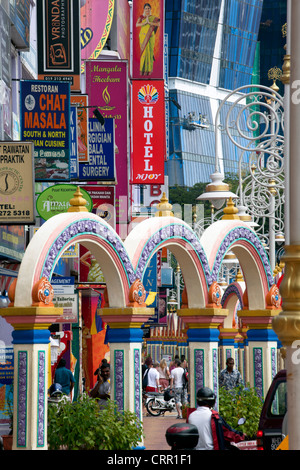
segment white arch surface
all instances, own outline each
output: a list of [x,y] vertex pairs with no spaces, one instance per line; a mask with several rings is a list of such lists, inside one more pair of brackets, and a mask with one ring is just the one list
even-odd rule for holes
[[[105,227],[116,236],[117,236],[109,224],[95,214],[87,212],[73,212],[59,214],[49,219],[40,227],[31,240],[26,250],[20,266],[16,288],[14,305],[17,307],[27,307],[32,305],[32,289],[35,282],[39,280],[39,274],[49,249],[65,228],[77,221],[84,219],[97,222],[101,221],[101,225]],[[122,285],[120,276],[117,270],[113,268],[113,262],[110,256],[106,252],[105,265],[104,267],[103,258],[100,264],[103,264],[105,273],[110,280],[114,279],[113,285],[118,290]],[[105,253],[104,249],[96,246],[96,242],[91,242],[88,237],[83,235],[82,243],[90,249],[95,252],[96,259],[100,260],[100,251],[102,257]],[[120,305],[124,306],[124,299],[121,298],[124,296],[123,287],[119,292],[119,301]],[[63,251],[73,244],[71,239],[64,247]],[[113,295],[113,300],[117,297]],[[112,272],[117,275],[115,277]]]

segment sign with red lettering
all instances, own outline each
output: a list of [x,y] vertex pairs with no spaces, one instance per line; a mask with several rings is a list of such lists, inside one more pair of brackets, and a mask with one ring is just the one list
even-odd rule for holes
[[136,80],[132,82],[132,91],[131,100],[132,104],[131,125],[131,184],[164,184],[165,136],[165,111],[164,88],[164,81],[160,80],[150,81]]
[[52,83],[44,81],[32,80],[34,81],[22,81],[20,85],[21,95],[21,110],[20,114],[21,132],[22,140],[27,141],[34,142],[35,180],[57,180],[61,181],[70,179],[69,159],[70,125],[70,87],[69,83]]

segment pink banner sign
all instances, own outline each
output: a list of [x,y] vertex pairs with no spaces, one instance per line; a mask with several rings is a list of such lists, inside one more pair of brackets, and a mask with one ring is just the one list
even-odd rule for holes
[[117,182],[115,199],[116,205],[116,229],[119,234],[119,224],[127,223],[128,216],[127,211],[124,207],[124,198],[128,199],[128,182],[129,178],[128,173],[128,107],[127,100],[128,92],[127,88],[128,78],[128,68],[127,61],[114,61],[110,60],[102,61],[86,61],[86,91],[89,97],[89,103],[92,107],[89,111],[89,117],[92,118],[96,106],[104,118],[114,118],[115,122],[115,156],[116,176]]
[[114,6],[115,0],[81,0],[81,60],[82,58],[81,71],[84,72],[84,61],[90,59],[96,59],[99,55],[105,44],[109,35],[112,23],[114,11]]

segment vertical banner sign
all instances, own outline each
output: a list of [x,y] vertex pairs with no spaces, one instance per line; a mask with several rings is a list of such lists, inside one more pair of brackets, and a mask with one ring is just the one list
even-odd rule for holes
[[38,48],[38,78],[42,80],[51,81],[65,81],[70,83],[72,91],[80,91],[80,62],[81,58],[80,37],[80,11],[79,0],[39,0],[37,3],[37,26]]
[[132,94],[131,99],[132,103],[131,124],[131,184],[164,184],[164,168],[165,146],[165,111],[164,88],[164,81],[160,80],[150,81],[134,80],[132,83]]
[[71,105],[70,110],[70,178],[73,179],[78,179],[78,138],[77,115],[77,107]]
[[43,81],[33,80],[35,81],[23,81],[20,83],[21,99],[21,139],[34,142],[35,180],[69,180],[70,176],[69,171],[70,111],[70,84],[61,82],[51,83]]
[[89,163],[85,164],[81,163],[79,166],[79,180],[86,181],[86,180],[93,181],[115,181],[114,136],[114,119],[105,119],[105,122],[103,126],[96,118],[89,118]]
[[85,61],[89,59],[97,59],[107,41],[113,21],[115,0],[81,0],[81,58],[82,62],[81,67],[81,71],[84,72],[85,65]]
[[164,71],[164,0],[152,0],[148,2],[144,0],[133,0],[133,23],[132,42],[133,46],[132,71],[132,78],[144,78],[147,76],[152,79],[162,79]]
[[88,143],[88,95],[75,95],[71,94],[71,105],[77,106],[77,123],[78,145],[78,162],[89,162]]
[[[129,152],[128,137],[128,105],[127,101],[128,91],[128,67],[126,61],[86,61],[86,91],[89,97],[89,103],[97,105],[98,109],[105,119],[110,118],[114,118],[115,124],[115,148],[116,170],[116,178],[118,183],[116,187],[116,229],[120,235],[119,224],[124,223],[127,227],[128,217],[128,211],[124,207],[123,200],[128,198],[128,182],[129,178],[128,169]],[[94,108],[90,108],[90,117],[92,117]]]

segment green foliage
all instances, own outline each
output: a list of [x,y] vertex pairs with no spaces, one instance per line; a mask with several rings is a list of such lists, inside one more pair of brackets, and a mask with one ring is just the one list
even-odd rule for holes
[[[225,420],[233,428],[243,432],[248,438],[255,438],[258,429],[258,425],[262,407],[263,406],[263,402],[256,392],[255,388],[250,388],[238,387],[232,390],[227,390],[223,387],[220,387],[219,392],[219,413]],[[238,420],[241,418],[245,418],[246,422],[242,425],[238,427]]]
[[49,404],[48,413],[48,440],[49,450],[65,449],[66,450],[130,450],[138,445],[143,435],[142,423],[140,422],[135,414],[129,411],[119,412],[117,408],[117,404],[112,400],[108,400],[108,404],[106,408],[100,409],[97,400],[89,398],[86,394],[79,397],[77,401],[73,403],[68,402],[60,403],[58,406],[54,404]]

